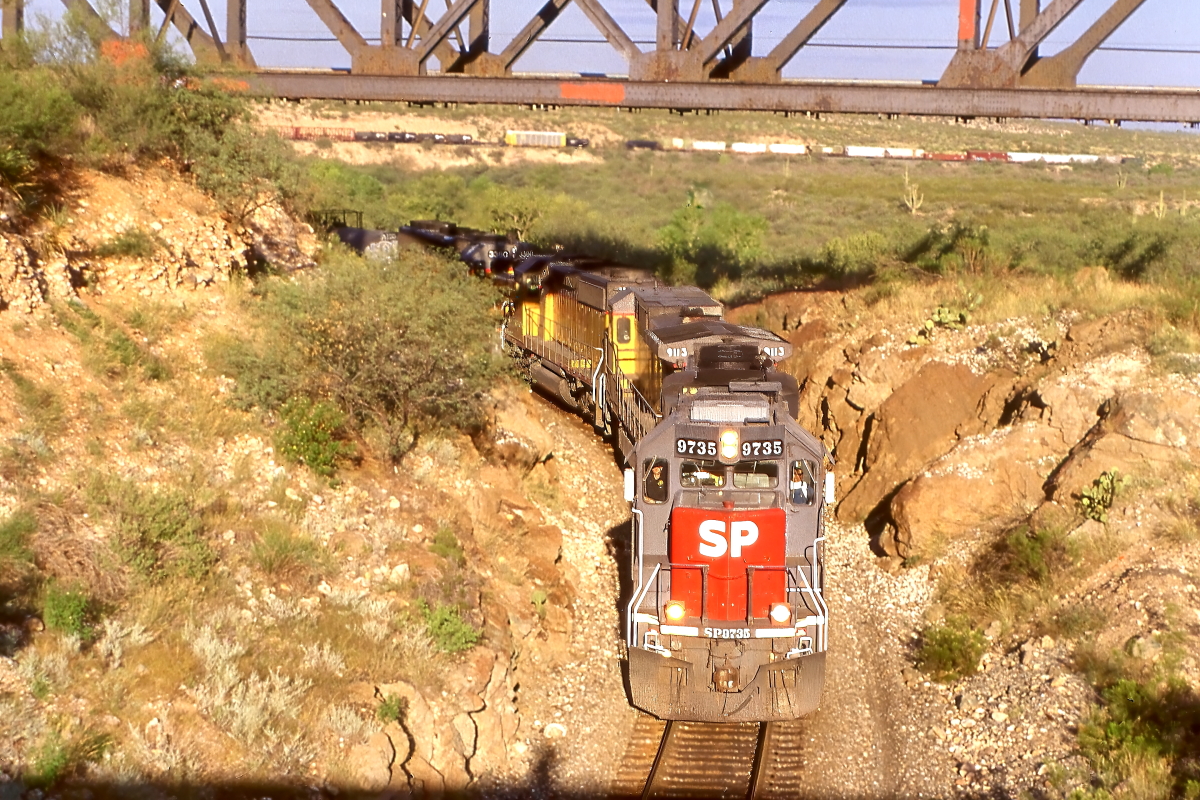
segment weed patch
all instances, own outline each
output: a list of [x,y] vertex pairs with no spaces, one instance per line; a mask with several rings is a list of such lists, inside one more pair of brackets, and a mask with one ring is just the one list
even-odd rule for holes
[[91,504],[112,516],[117,532],[116,550],[126,563],[142,576],[152,581],[159,581],[174,576],[198,579],[206,576],[215,562],[215,555],[204,537],[205,525],[191,498],[179,490],[148,491],[129,481],[99,478],[89,485],[88,494]]
[[6,565],[13,566],[29,562],[32,558],[32,552],[29,547],[30,536],[37,531],[37,519],[31,512],[19,509],[0,521],[0,570]]
[[258,568],[268,575],[278,578],[296,576],[312,572],[318,568],[320,560],[319,548],[315,541],[307,535],[296,532],[290,524],[280,519],[268,518],[262,523],[263,527],[258,540],[251,549],[251,557]]
[[458,609],[452,606],[439,605],[435,608],[431,608],[425,603],[421,609],[429,635],[437,647],[444,652],[452,654],[469,650],[480,641],[480,633],[465,620]]
[[446,527],[440,527],[428,546],[430,551],[460,566],[465,565],[465,556],[461,545],[453,531]]
[[0,362],[0,371],[7,375],[14,387],[17,404],[22,413],[30,422],[30,430],[44,437],[52,437],[61,434],[65,416],[64,406],[57,393],[41,385],[22,374],[15,363],[3,358]]
[[381,698],[376,710],[376,718],[384,724],[401,721],[407,711],[407,699],[399,696],[389,695]]
[[1100,790],[1132,789],[1141,797],[1196,797],[1200,791],[1200,698],[1179,678],[1158,672],[1146,678],[1122,677],[1099,688],[1099,703],[1079,730],[1078,738],[1081,752],[1089,760],[1100,782]]
[[98,257],[126,257],[142,259],[150,259],[162,245],[155,238],[140,228],[127,228],[97,247],[94,252]]
[[77,587],[65,588],[53,583],[47,589],[43,604],[43,619],[47,629],[83,639],[91,636],[93,616],[90,600],[87,595]]

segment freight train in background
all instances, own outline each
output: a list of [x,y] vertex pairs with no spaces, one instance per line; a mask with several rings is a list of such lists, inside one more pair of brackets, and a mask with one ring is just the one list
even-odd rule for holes
[[509,287],[501,340],[534,386],[580,414],[613,443],[624,470],[626,500],[632,504],[631,570],[633,591],[622,607],[630,699],[635,707],[666,720],[735,722],[795,719],[817,709],[823,686],[830,620],[823,593],[824,509],[832,500],[832,458],[823,444],[797,423],[797,380],[776,367],[791,354],[791,344],[773,333],[724,321],[722,305],[697,287],[663,285],[648,271],[595,258],[543,252],[515,239],[436,221],[416,221],[393,234],[341,227],[337,235],[360,251],[382,241],[453,249],[472,272]]

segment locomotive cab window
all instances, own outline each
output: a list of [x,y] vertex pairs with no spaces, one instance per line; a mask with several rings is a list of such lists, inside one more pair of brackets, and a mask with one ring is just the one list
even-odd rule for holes
[[733,484],[736,489],[773,489],[778,486],[779,472],[779,466],[778,462],[756,461],[742,461],[733,466]]
[[632,338],[632,326],[630,317],[618,317],[617,322],[617,342],[620,344],[628,344]]
[[716,462],[708,461],[685,461],[681,465],[680,485],[685,488],[723,488],[726,480],[723,466]]
[[799,505],[810,505],[814,502],[816,495],[816,482],[815,478],[816,470],[815,462],[807,460],[792,461],[788,486],[789,496],[792,503]]
[[643,498],[648,502],[658,504],[666,502],[669,491],[669,466],[667,461],[662,459],[647,459],[643,464],[644,476],[644,489]]

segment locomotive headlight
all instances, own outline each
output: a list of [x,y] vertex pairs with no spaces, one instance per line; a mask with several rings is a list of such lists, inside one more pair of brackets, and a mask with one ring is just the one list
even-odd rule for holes
[[720,451],[721,457],[728,460],[738,457],[739,439],[739,433],[735,430],[726,430],[721,433],[720,438]]
[[787,622],[791,617],[791,608],[785,603],[774,603],[770,610],[770,617],[775,623],[782,624]]
[[669,601],[665,607],[665,614],[668,620],[672,622],[678,622],[683,620],[686,615],[686,610],[684,604],[680,601]]

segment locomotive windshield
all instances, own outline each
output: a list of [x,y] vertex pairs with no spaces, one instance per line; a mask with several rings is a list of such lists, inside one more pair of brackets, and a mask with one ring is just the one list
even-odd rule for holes
[[742,461],[733,466],[733,484],[736,489],[773,489],[778,486],[779,474],[779,466],[777,462],[752,461]]
[[724,487],[726,480],[724,467],[717,462],[709,461],[700,461],[696,462],[684,461],[680,469],[680,485],[685,488],[719,488]]

